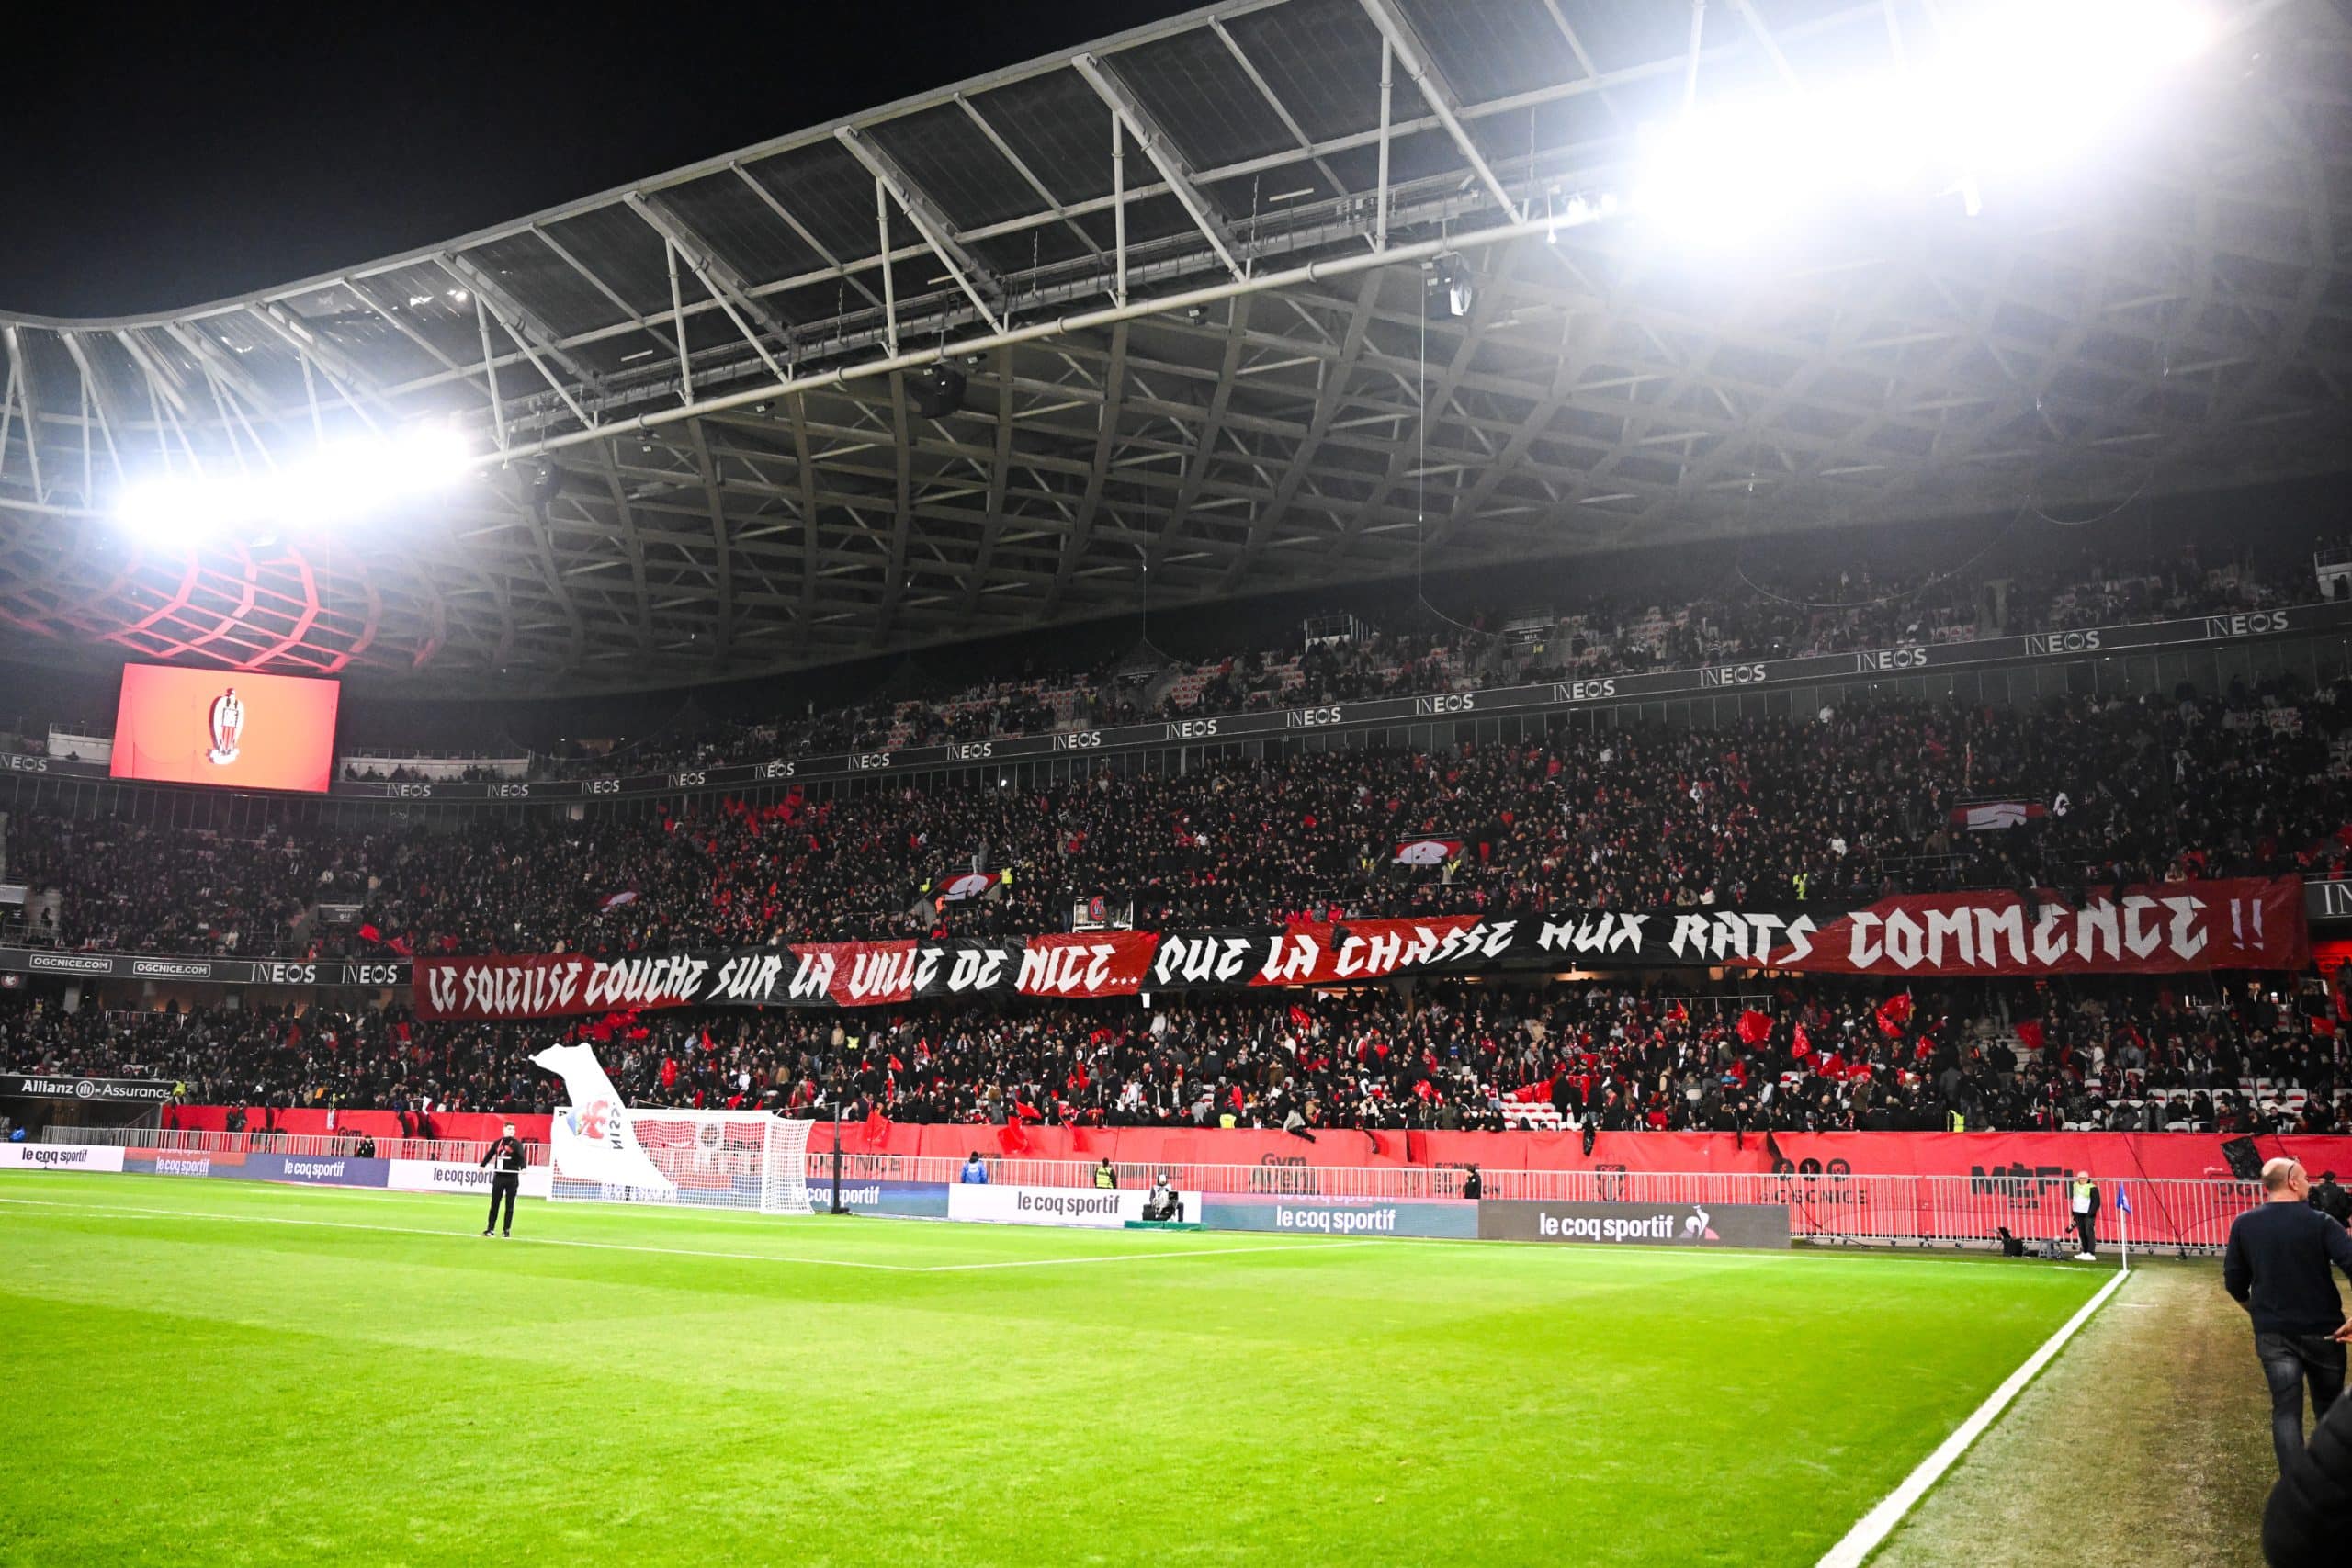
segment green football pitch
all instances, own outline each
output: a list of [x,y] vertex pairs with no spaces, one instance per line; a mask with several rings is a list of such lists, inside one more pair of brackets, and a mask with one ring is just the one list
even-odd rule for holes
[[1765,1253],[1004,1228],[864,1218],[770,1218],[526,1202],[514,1241],[482,1240],[474,1200],[144,1178],[11,1173],[0,1186],[0,1560],[26,1562],[752,1562],[779,1563],[1348,1562],[1813,1562],[2101,1285],[2107,1271],[1920,1256]]

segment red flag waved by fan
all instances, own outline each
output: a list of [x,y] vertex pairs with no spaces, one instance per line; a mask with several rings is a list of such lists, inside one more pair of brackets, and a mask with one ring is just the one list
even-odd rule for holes
[[1742,1010],[1736,1024],[1736,1032],[1742,1042],[1751,1046],[1759,1044],[1769,1038],[1771,1026],[1770,1016],[1751,1009]]
[[863,1131],[869,1146],[877,1146],[886,1142],[891,1123],[877,1104],[869,1111],[863,1123]]
[[1906,992],[1888,998],[1876,1008],[1875,1016],[1880,1032],[1890,1040],[1899,1038],[1913,1016],[1913,998]]

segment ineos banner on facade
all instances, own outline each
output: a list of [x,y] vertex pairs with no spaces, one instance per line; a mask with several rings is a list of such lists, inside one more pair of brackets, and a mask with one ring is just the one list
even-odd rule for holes
[[96,1078],[70,1076],[0,1075],[0,1098],[67,1099],[89,1102],[164,1104],[174,1098],[175,1085],[164,1081]]
[[1152,991],[1308,986],[1531,968],[1722,966],[1899,976],[1996,976],[2301,968],[2311,957],[2300,883],[2282,877],[2167,884],[2072,904],[2048,895],[2030,903],[2010,891],[1896,897],[1859,908],[1804,905],[1792,911],[1572,912],[1518,919],[1455,916],[1308,924],[1275,929],[1075,933],[1001,939],[841,942],[598,960],[579,954],[418,961],[413,967],[415,1009],[425,1019],[520,1019],[697,1005],[853,1007],[968,997],[1101,998]]
[[276,986],[332,988],[388,988],[407,985],[411,974],[406,962],[352,962],[301,959],[246,959],[115,953],[92,953],[38,948],[0,947],[0,972],[52,975],[72,978],[173,979],[239,986]]
[[1615,1245],[1634,1244],[1785,1248],[1791,1245],[1789,1212],[1784,1204],[1591,1202],[1487,1200],[1478,1203],[1477,1234],[1481,1239]]

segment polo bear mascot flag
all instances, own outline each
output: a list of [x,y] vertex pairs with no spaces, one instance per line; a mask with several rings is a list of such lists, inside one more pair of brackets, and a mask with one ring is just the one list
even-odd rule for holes
[[564,1079],[569,1103],[552,1119],[551,1136],[554,1173],[562,1179],[674,1194],[674,1183],[655,1166],[639,1143],[629,1112],[587,1043],[571,1043],[548,1047],[532,1057],[535,1064]]

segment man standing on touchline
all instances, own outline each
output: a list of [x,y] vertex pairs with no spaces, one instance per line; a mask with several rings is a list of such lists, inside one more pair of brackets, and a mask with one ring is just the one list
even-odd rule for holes
[[[516,1134],[514,1123],[505,1123],[502,1136],[494,1142],[481,1162],[484,1167],[495,1165],[491,1190],[488,1222],[481,1235],[488,1237],[495,1231],[503,1236],[510,1236],[514,1204],[519,1189],[519,1177],[528,1161],[525,1147]],[[501,1222],[500,1207],[503,1198],[505,1209],[503,1225]]]
[[2283,1475],[2304,1452],[2303,1394],[2308,1382],[2314,1418],[2323,1417],[2340,1394],[2346,1376],[2346,1341],[2352,1339],[2330,1269],[2331,1263],[2352,1278],[2352,1237],[2339,1223],[2308,1205],[2309,1182],[2300,1163],[2281,1156],[2262,1167],[2263,1201],[2233,1221],[2224,1256],[2224,1289],[2250,1313],[2256,1350],[2271,1393],[2274,1450]]
[[2087,1170],[2080,1170],[2073,1186],[2071,1207],[2074,1225],[2077,1233],[2079,1247],[2076,1257],[2077,1261],[2095,1261],[2095,1237],[2100,1198],[2099,1190]]

